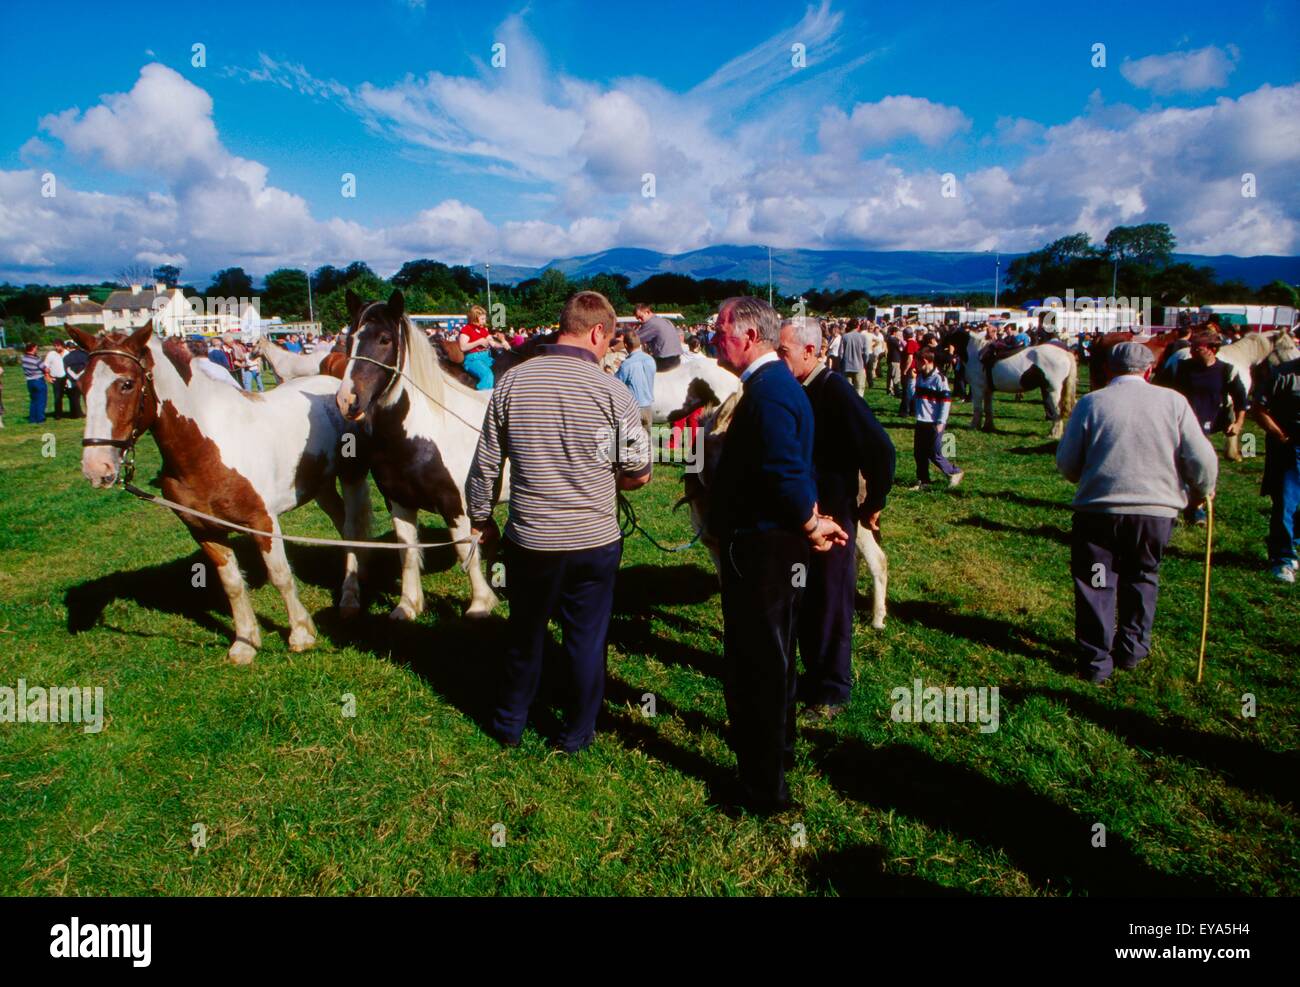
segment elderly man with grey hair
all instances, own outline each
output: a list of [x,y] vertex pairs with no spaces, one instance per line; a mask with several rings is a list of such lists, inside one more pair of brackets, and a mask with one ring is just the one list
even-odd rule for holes
[[[778,355],[803,387],[813,410],[814,428],[813,462],[819,506],[847,532],[848,544],[811,556],[799,619],[798,642],[805,670],[798,684],[806,722],[826,723],[843,711],[850,698],[852,683],[852,633],[857,580],[856,531],[859,520],[879,538],[879,516],[893,481],[896,455],[891,440],[866,403],[843,376],[830,372],[817,358],[823,330],[816,318],[792,317],[782,323]],[[866,498],[859,507],[860,476],[866,480]]]
[[1109,679],[1115,668],[1133,670],[1148,654],[1158,594],[1160,563],[1178,513],[1213,496],[1217,475],[1217,457],[1186,398],[1178,392],[1148,383],[1143,376],[1155,359],[1142,343],[1126,342],[1115,346],[1108,357],[1115,377],[1106,388],[1082,396],[1072,414],[1057,450],[1057,469],[1076,485],[1071,561],[1076,603],[1075,626],[1082,674],[1097,685]]
[[706,525],[720,546],[724,632],[724,691],[730,723],[729,742],[736,754],[740,781],[739,804],[761,814],[792,806],[784,772],[793,764],[797,681],[795,645],[798,612],[812,552],[824,552],[849,540],[842,527],[819,510],[813,470],[814,418],[807,395],[775,351],[780,342],[780,320],[774,308],[757,298],[741,297],[724,300],[717,316],[719,363],[739,376],[743,385],[711,487]]

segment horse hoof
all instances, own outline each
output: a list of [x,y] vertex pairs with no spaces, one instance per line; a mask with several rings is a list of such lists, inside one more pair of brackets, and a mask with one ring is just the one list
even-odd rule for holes
[[360,616],[361,610],[359,604],[353,603],[348,604],[341,604],[338,609],[339,618],[346,620],[353,620]]
[[289,638],[288,643],[290,651],[296,653],[302,652],[312,647],[316,642],[316,636],[310,629],[303,627],[298,627],[291,632]]
[[402,601],[389,613],[389,619],[397,621],[414,621],[418,613],[412,604]]
[[227,657],[230,662],[236,665],[248,665],[253,662],[257,649],[246,641],[237,641],[228,650]]
[[883,617],[878,619],[873,620],[872,625],[873,629],[879,630],[883,630],[885,627],[885,620]]

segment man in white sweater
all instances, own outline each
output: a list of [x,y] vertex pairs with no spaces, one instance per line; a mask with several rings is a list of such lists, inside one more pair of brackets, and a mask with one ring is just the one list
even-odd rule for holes
[[1217,478],[1217,457],[1185,397],[1178,392],[1149,384],[1142,375],[1153,362],[1152,353],[1141,343],[1122,343],[1111,349],[1110,360],[1115,377],[1107,387],[1080,398],[1057,449],[1057,469],[1076,485],[1071,560],[1076,606],[1075,625],[1083,675],[1098,685],[1111,677],[1115,667],[1132,670],[1148,655],[1158,593],[1160,562],[1178,514],[1188,506],[1196,507],[1213,495]]

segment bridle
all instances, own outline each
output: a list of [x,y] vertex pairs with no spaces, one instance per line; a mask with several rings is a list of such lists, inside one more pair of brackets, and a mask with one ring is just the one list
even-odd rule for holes
[[[404,374],[400,368],[403,358],[403,348],[405,344],[405,335],[404,326],[399,323],[394,333],[397,353],[394,365],[389,365],[356,352],[348,353],[349,359],[372,364],[390,372],[389,380],[370,402],[373,407],[379,405],[384,397]],[[348,330],[347,335],[355,336],[350,342],[354,350],[359,348],[361,341],[360,337],[365,325],[365,313],[362,312],[356,328]]]
[[133,362],[140,368],[143,377],[131,423],[131,436],[127,439],[120,439],[97,437],[82,439],[82,448],[104,446],[116,448],[122,451],[122,462],[118,477],[118,483],[129,484],[133,478],[135,462],[134,451],[136,443],[146,429],[140,424],[144,416],[146,392],[152,395],[156,394],[150,367],[138,356],[128,351],[116,349],[98,349],[90,352],[85,373],[89,373],[89,365],[96,357],[112,355],[123,357]]

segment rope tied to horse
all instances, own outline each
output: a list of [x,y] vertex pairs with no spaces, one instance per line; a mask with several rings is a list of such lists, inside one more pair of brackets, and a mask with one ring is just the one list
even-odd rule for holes
[[242,533],[288,542],[321,546],[366,549],[389,549],[393,550],[439,548],[469,543],[470,547],[469,555],[461,565],[462,570],[468,571],[468,566],[474,559],[480,539],[478,535],[442,542],[398,543],[337,539],[290,535],[248,527],[180,504],[142,489],[125,479],[122,485],[124,491],[144,501],[204,520],[209,523]]
[[642,534],[655,548],[667,553],[676,553],[691,549],[699,540],[702,534],[698,529],[690,540],[675,546],[664,546],[639,524],[634,506],[622,493],[617,492],[617,506],[620,534],[625,539],[630,537],[635,532]]

